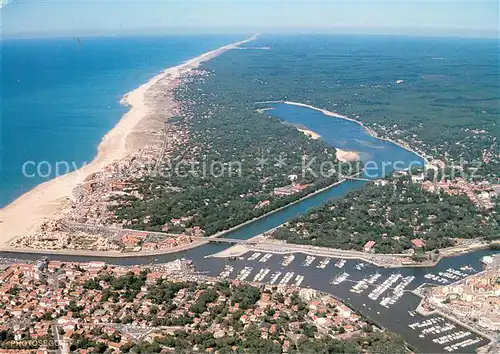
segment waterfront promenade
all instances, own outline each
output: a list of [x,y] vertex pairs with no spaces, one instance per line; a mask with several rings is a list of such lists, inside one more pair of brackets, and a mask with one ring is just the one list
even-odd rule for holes
[[[170,248],[147,251],[128,252],[112,251],[78,250],[71,250],[67,249],[61,250],[9,249],[0,250],[5,252],[37,254],[41,256],[54,255],[105,257],[125,258],[130,257],[149,257],[180,253],[212,243],[227,244],[231,246],[219,252],[206,256],[220,258],[237,257],[251,251],[258,251],[279,254],[301,253],[314,256],[362,260],[380,267],[390,268],[405,267],[433,267],[445,258],[492,247],[500,247],[500,240],[488,243],[475,239],[463,244],[440,250],[438,257],[434,260],[419,263],[412,261],[411,254],[384,254],[370,253],[353,250],[346,250],[307,245],[291,244],[284,241],[267,238],[262,234],[247,239],[225,238],[220,236],[224,235],[219,233],[218,237],[191,237],[192,242],[187,244]],[[153,233],[163,236],[175,237],[180,235],[157,232]],[[136,232],[138,230],[129,230]]]
[[237,246],[232,247],[217,253],[211,256],[220,258],[241,256],[245,253],[253,251],[258,251],[279,254],[301,253],[314,256],[320,256],[336,258],[355,259],[366,261],[380,267],[385,267],[389,268],[398,267],[431,267],[436,265],[443,258],[487,248],[493,245],[500,246],[500,241],[493,241],[490,245],[479,240],[472,240],[466,245],[460,245],[441,250],[439,256],[433,261],[417,263],[411,260],[411,254],[377,254],[351,250],[345,250],[314,246],[293,244],[289,244],[283,241],[275,240],[267,240],[261,235],[247,241],[253,240],[256,242],[242,242]]

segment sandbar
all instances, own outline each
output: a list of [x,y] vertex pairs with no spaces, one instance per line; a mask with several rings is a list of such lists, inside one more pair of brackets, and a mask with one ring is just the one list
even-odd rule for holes
[[360,159],[360,153],[355,151],[349,151],[336,148],[336,156],[338,160],[342,162],[346,162],[359,161]]
[[322,136],[313,131],[307,129],[298,128],[296,129],[302,132],[313,139],[320,139],[321,137]]

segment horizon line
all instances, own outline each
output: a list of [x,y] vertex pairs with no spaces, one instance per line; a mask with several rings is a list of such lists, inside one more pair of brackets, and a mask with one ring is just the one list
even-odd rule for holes
[[384,27],[341,27],[319,28],[269,28],[265,29],[247,28],[210,27],[212,28],[192,27],[174,28],[149,28],[127,29],[106,29],[84,30],[28,32],[20,32],[6,33],[5,27],[2,32],[1,39],[36,38],[92,37],[129,36],[135,36],[146,35],[150,36],[173,35],[225,35],[254,34],[256,33],[270,35],[304,35],[308,34],[341,35],[372,35],[426,37],[457,38],[500,39],[500,28],[496,29],[449,28],[442,27],[424,28],[406,28]]
[[189,35],[192,36],[224,36],[253,35],[258,33],[259,36],[271,35],[280,36],[292,35],[305,36],[303,35],[318,36],[355,36],[378,37],[400,37],[453,39],[500,40],[500,33],[498,36],[480,35],[446,34],[405,33],[389,33],[381,32],[377,33],[361,32],[304,32],[300,31],[290,32],[273,32],[269,31],[261,32],[243,31],[230,33],[219,31],[209,32],[152,32],[148,31],[142,32],[127,32],[118,33],[110,32],[60,33],[45,33],[41,34],[27,33],[20,33],[8,35],[1,35],[0,42],[7,40],[51,39],[89,38],[133,37],[140,37],[183,36]]

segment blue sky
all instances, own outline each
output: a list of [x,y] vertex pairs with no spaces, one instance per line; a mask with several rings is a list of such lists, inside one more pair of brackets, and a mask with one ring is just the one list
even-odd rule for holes
[[324,32],[385,33],[408,34],[476,36],[499,37],[499,1],[423,0],[390,0],[386,1],[364,0],[341,1],[291,0],[287,1],[267,0],[221,0],[217,1],[201,0],[133,0],[10,0],[3,10],[3,36],[20,35],[68,35],[172,32],[226,32],[230,31],[253,32]]

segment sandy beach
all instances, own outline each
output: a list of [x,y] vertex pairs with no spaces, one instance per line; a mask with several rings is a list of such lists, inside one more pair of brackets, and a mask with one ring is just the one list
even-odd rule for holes
[[[134,90],[124,96],[121,103],[129,106],[130,110],[124,114],[115,127],[104,136],[98,148],[97,154],[93,161],[78,170],[41,184],[18,198],[10,204],[3,208],[0,213],[0,249],[7,249],[8,241],[32,232],[42,223],[53,218],[58,214],[68,210],[71,204],[74,188],[81,183],[89,176],[101,170],[112,163],[119,161],[136,152],[148,142],[147,138],[155,129],[154,117],[150,117],[151,105],[151,99],[148,95],[151,89],[158,85],[163,89],[172,89],[178,85],[181,76],[196,68],[201,64],[229,50],[236,48],[240,45],[256,38],[252,37],[248,39],[221,47],[203,54],[174,67],[165,70]],[[176,110],[174,102],[166,102],[161,106],[171,117]]]
[[334,148],[336,149],[336,156],[339,161],[344,162],[349,162],[356,161],[360,160],[360,156],[359,152],[343,150],[338,148]]
[[322,136],[313,131],[306,129],[297,128],[297,130],[305,134],[313,139],[320,139],[321,137]]
[[330,111],[299,102],[287,101],[272,101],[272,103],[276,103],[281,102],[290,105],[298,106],[307,108],[315,110],[320,112],[328,116],[348,120],[357,124],[361,126],[372,136],[377,139],[382,140],[388,141],[415,154],[424,160],[425,164],[429,164],[428,159],[420,153],[411,148],[391,139],[379,137],[376,133],[366,126],[361,122],[357,120],[335,112]]
[[[348,162],[357,161],[361,158],[359,152],[343,150],[335,147],[336,151],[336,157],[339,161],[344,162]],[[313,139],[320,139],[321,135],[315,132],[304,127],[296,127],[297,130],[303,133]],[[290,102],[284,102],[292,105],[302,106],[306,106],[307,108],[311,108],[311,107],[301,104]],[[329,111],[330,115],[337,113],[330,112]]]

